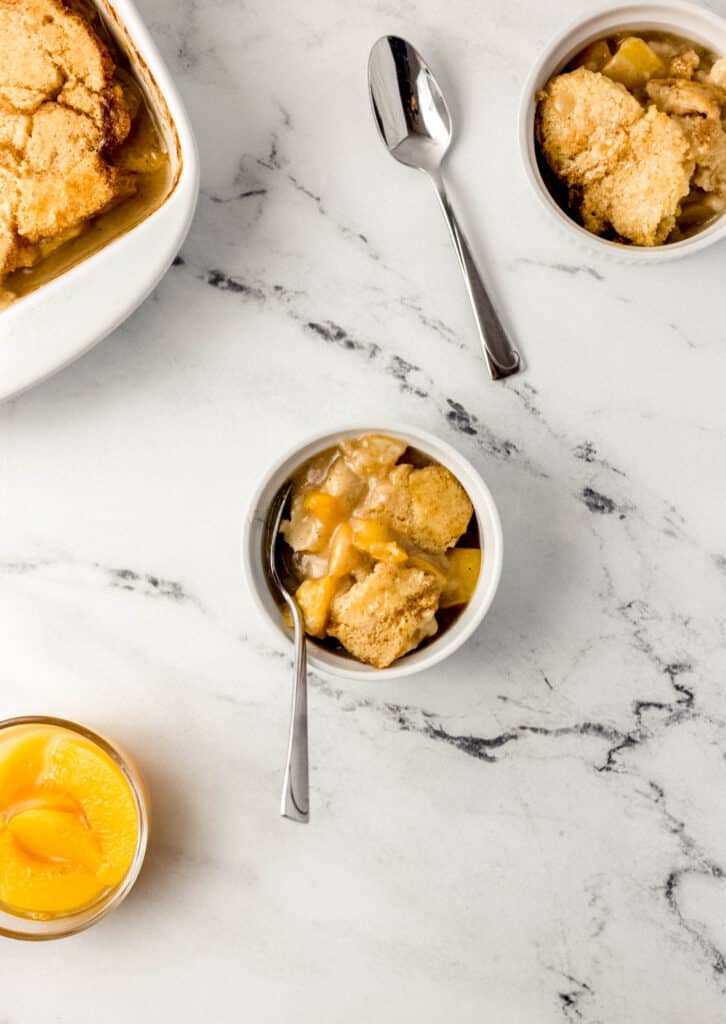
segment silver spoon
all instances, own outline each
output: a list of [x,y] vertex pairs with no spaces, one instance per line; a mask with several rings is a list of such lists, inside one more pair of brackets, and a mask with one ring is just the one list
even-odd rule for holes
[[491,379],[504,378],[519,371],[520,359],[505,330],[485,287],[446,194],[440,168],[452,140],[452,123],[444,97],[430,70],[412,45],[400,37],[384,36],[375,43],[370,53],[368,70],[370,95],[375,119],[382,139],[389,151],[399,162],[427,173],[432,180],[445,216],[466,282]]
[[277,562],[277,553],[279,530],[292,490],[292,483],[286,483],[277,493],[271,504],[267,518],[264,542],[264,556],[268,579],[289,608],[292,616],[294,628],[294,679],[289,737],[281,801],[281,815],[295,821],[308,823],[309,819],[309,791],[306,640],[302,613],[295,598],[283,582]]

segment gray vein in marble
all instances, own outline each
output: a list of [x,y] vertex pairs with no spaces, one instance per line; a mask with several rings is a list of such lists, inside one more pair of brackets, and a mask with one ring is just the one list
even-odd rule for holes
[[525,265],[554,271],[572,276],[583,274],[589,276],[598,281],[605,281],[604,277],[599,271],[592,267],[582,264],[553,263],[526,257],[518,257],[512,262],[516,265]]
[[[401,390],[405,393],[412,394],[420,398],[427,398],[429,393],[427,389],[431,381],[420,367],[394,354],[389,361],[389,372],[392,377],[399,382]],[[417,380],[421,380],[421,384],[416,384]]]
[[668,831],[676,838],[686,866],[672,869],[665,880],[662,891],[666,904],[679,925],[696,944],[716,976],[722,978],[726,973],[726,956],[708,934],[704,926],[685,917],[678,900],[680,884],[688,875],[701,875],[721,882],[726,877],[723,869],[705,853],[688,833],[684,822],[672,814],[667,807],[666,794],[663,787],[650,780],[646,780],[649,788],[648,797],[661,813]]
[[354,338],[341,326],[331,321],[318,322],[310,321],[304,325],[306,331],[311,332],[329,343],[346,350],[365,354],[370,359],[376,359],[382,350],[378,344],[360,341]]
[[227,291],[231,292],[262,301],[265,299],[265,292],[261,288],[250,285],[235,276],[227,274],[217,269],[212,269],[207,272],[205,280],[211,286],[222,291]]
[[[321,196],[306,184],[295,174],[286,169],[289,162],[281,154],[278,134],[273,131],[267,156],[254,158],[257,166],[268,172],[282,176],[296,191],[314,203],[319,213],[328,219],[334,225],[344,238],[362,243],[371,259],[378,261],[381,257],[372,247],[366,235],[347,226],[332,218],[324,204]],[[247,156],[243,156],[235,181],[240,181],[246,174]],[[291,122],[289,114],[281,108],[283,127],[290,128]],[[249,189],[249,194],[259,190]]]
[[235,193],[229,196],[221,196],[215,193],[203,192],[201,193],[214,204],[226,204],[239,201],[250,198],[266,196],[269,191],[265,188],[251,188],[244,191]]
[[[572,736],[591,737],[605,742],[608,747],[603,763],[590,765],[599,773],[624,772],[620,759],[623,752],[651,739],[655,733],[645,722],[645,715],[654,710],[665,714],[662,725],[676,725],[693,714],[695,698],[692,690],[679,681],[679,677],[693,670],[689,663],[662,663],[649,648],[652,657],[668,677],[675,692],[674,700],[670,702],[636,700],[633,705],[636,726],[627,733],[608,725],[593,721],[552,728],[530,725],[518,725],[492,736],[461,735],[447,731],[438,716],[420,708],[388,702],[377,702],[371,699],[353,700],[323,680],[319,680],[319,689],[338,700],[345,700],[351,709],[363,707],[383,711],[401,731],[417,733],[427,739],[443,743],[480,762],[495,765],[500,754],[528,736],[555,739]],[[718,881],[724,880],[724,870],[703,852],[687,832],[685,824],[668,810],[664,788],[648,780],[646,796],[660,811],[668,831],[677,839],[685,864],[672,868],[660,887],[666,905],[680,927],[698,949],[718,978],[726,974],[726,956],[701,924],[686,917],[679,904],[679,889],[684,877],[695,874],[704,875]],[[592,993],[591,985],[565,974],[572,986],[557,993],[565,1020],[585,1020],[580,1001]]]
[[[537,420],[558,445],[565,449],[569,449],[577,460],[596,466],[607,473],[626,478],[626,474],[607,460],[599,456],[597,448],[592,441],[584,441],[572,447],[565,437],[553,428],[543,414],[537,402],[538,390],[526,380],[520,383],[514,378],[509,378],[503,383],[507,390],[518,398],[526,411]],[[597,491],[588,484],[584,484],[578,496],[593,513],[608,514],[617,513],[620,519],[624,519],[628,513],[634,511],[634,506],[627,502],[618,503],[613,499]]]
[[561,975],[570,983],[572,987],[557,993],[564,1019],[569,1022],[576,1021],[584,1021],[584,1017],[579,1003],[586,997],[592,995],[593,991],[590,985],[568,974]]
[[[433,401],[451,429],[472,439],[482,451],[501,460],[514,461],[532,475],[546,480],[547,475],[525,455],[515,441],[500,436],[486,426],[460,401],[439,392],[431,376],[419,366],[395,353],[388,355],[378,343],[356,336],[333,320],[311,319],[299,308],[306,296],[291,292],[282,285],[276,284],[272,288],[262,283],[249,281],[215,268],[206,272],[196,271],[195,276],[217,289],[262,303],[272,298],[282,305],[286,313],[308,333],[327,343],[359,355],[369,362],[378,362],[385,374],[397,382],[401,392],[422,400]],[[592,441],[584,440],[575,445],[551,427],[537,404],[537,389],[525,381],[508,385],[508,391],[515,396],[563,450],[569,451],[577,462],[596,467],[601,471],[620,478],[619,488],[628,476],[600,454]],[[614,497],[587,481],[581,484],[575,496],[595,515],[623,520],[635,513],[637,505],[634,501]],[[665,523],[664,532],[676,537],[682,517],[670,503],[665,504],[663,514]],[[278,160],[273,152],[271,160]]]
[[[377,702],[369,698],[355,701],[353,707],[376,708],[391,717],[402,731],[415,732],[427,738],[453,747],[468,756],[490,764],[498,760],[498,752],[527,738],[539,737],[556,740],[565,737],[585,737],[604,741],[606,748],[602,758],[590,763],[598,774],[624,773],[621,755],[651,741],[655,736],[657,727],[664,728],[678,725],[695,714],[695,695],[693,689],[680,681],[680,677],[693,672],[693,665],[687,661],[664,663],[637,629],[635,643],[652,661],[660,674],[667,677],[674,692],[672,701],[634,699],[631,706],[634,723],[627,731],[600,721],[590,720],[554,727],[528,723],[514,725],[495,735],[487,736],[451,733],[439,717],[422,708],[388,702]],[[343,693],[320,679],[321,690],[339,700],[343,699]],[[545,675],[546,686],[551,690],[553,685]]]
[[422,733],[430,738],[450,745],[468,756],[490,763],[496,762],[497,758],[492,752],[528,736],[549,738],[572,737],[570,736],[591,737],[611,743],[620,743],[622,735],[620,731],[602,723],[587,721],[572,725],[551,728],[533,725],[519,725],[496,736],[485,737],[451,734],[442,725],[427,723]]
[[[447,422],[456,431],[467,435],[477,440],[488,453],[500,458],[509,459],[514,457],[521,458],[521,451],[514,442],[500,438],[482,424],[474,414],[470,412],[459,402],[447,397],[445,401],[446,405],[445,414]],[[537,476],[546,476],[541,471],[537,471]]]
[[626,518],[627,514],[633,510],[631,505],[623,504],[618,504],[611,498],[595,490],[589,486],[585,486],[580,494],[580,498],[592,514],[609,515],[616,514],[618,518],[622,520]]
[[504,379],[503,383],[507,390],[519,398],[525,410],[540,421],[544,418],[541,410],[536,403],[536,398],[539,393],[536,387],[529,382],[525,380],[520,383],[516,381],[516,377],[510,377]]
[[623,477],[628,476],[624,472],[605,459],[601,457],[595,444],[589,441],[584,441],[577,445],[573,450],[573,454],[575,458],[593,465],[597,465],[607,471]]
[[192,599],[180,582],[161,578],[151,574],[139,573],[129,569],[105,568],[94,562],[95,567],[101,569],[111,578],[112,586],[149,596],[157,596],[172,599],[176,601],[187,601]]
[[[383,363],[383,371],[396,381],[401,391],[417,398],[433,400],[451,428],[472,438],[482,450],[500,459],[516,459],[521,466],[537,476],[545,477],[523,454],[515,442],[499,436],[483,424],[458,401],[438,393],[433,379],[418,366],[393,352]],[[347,329],[331,320],[312,320],[306,318],[291,305],[296,296],[280,285],[270,288],[258,283],[252,283],[217,269],[205,271],[195,271],[195,276],[214,288],[260,302],[272,298],[282,303],[288,315],[303,327],[306,332],[325,342],[362,356],[368,361],[384,359],[384,351],[377,343],[355,337]]]
[[726,575],[726,556],[719,554],[712,555],[712,559],[717,569],[722,573]]
[[414,314],[421,325],[435,334],[447,344],[452,346],[463,352],[470,352],[470,346],[459,339],[454,331],[443,321],[437,317],[426,314],[417,300],[403,296],[400,300],[400,305]]
[[612,750],[621,750],[628,736],[617,728],[595,721],[586,721],[565,726],[552,727],[530,724],[516,725],[498,734],[490,736],[481,736],[449,732],[439,716],[422,708],[390,702],[380,702],[369,698],[355,699],[351,702],[349,696],[323,679],[318,678],[319,690],[339,701],[345,700],[351,709],[366,708],[383,712],[404,732],[414,732],[427,739],[450,746],[467,756],[488,764],[494,764],[499,760],[498,752],[529,737],[540,737],[554,740],[565,737],[584,737],[604,741],[607,747],[604,762],[591,762],[596,771],[610,770],[609,762]]
[[695,350],[700,347],[674,322],[669,322],[668,326],[675,336],[686,344],[688,348]]
[[[306,295],[292,292],[281,284],[271,285],[214,267],[210,270],[195,270],[195,275],[217,289],[262,303],[272,298],[310,335],[378,365],[384,374],[396,382],[401,392],[419,400],[433,402],[451,430],[468,438],[485,453],[501,460],[511,462],[534,476],[545,479],[547,475],[526,455],[518,440],[499,436],[488,428],[459,399],[441,392],[430,375],[420,366],[398,353],[389,353],[376,342],[349,330],[333,320],[311,315]],[[506,382],[505,387],[559,447],[581,465],[596,468],[603,479],[575,477],[570,492],[597,518],[637,519],[645,523],[645,508],[640,497],[623,496],[622,488],[627,475],[599,452],[594,443],[587,439],[575,441],[553,427],[541,410],[537,390],[525,380]],[[320,195],[296,174],[290,174],[281,139],[290,127],[290,116],[280,107],[280,132],[271,132],[268,152],[262,157],[243,156],[229,192],[222,191],[207,198],[213,205],[219,200],[232,202],[236,196],[253,198],[261,210],[268,201],[277,181],[285,181],[314,205],[319,214],[330,219],[345,237],[355,236],[359,242],[368,245],[365,236],[331,219]],[[416,299],[399,298],[397,302],[446,343],[462,347],[451,330],[426,314]],[[580,273],[600,281],[603,275],[587,265],[551,264],[523,259],[521,261],[571,276]],[[682,518],[672,505],[665,504],[662,511],[663,532],[672,537],[682,537]],[[608,483],[609,476],[619,478],[617,487]]]
[[168,599],[178,602],[199,603],[179,581],[166,579],[153,574],[139,572],[130,569],[106,566],[96,562],[85,565],[76,562],[56,560],[35,560],[0,563],[0,575],[14,575],[18,576],[50,572],[57,570],[86,571],[90,570],[100,575],[100,582],[113,588],[129,591],[142,596]]
[[[236,188],[242,187],[242,191],[237,191],[228,197],[209,193],[201,193],[216,204],[254,197],[264,198],[270,192],[269,188],[250,182],[250,163],[275,179],[283,178],[299,193],[311,201],[321,215],[330,221],[344,238],[362,244],[368,257],[380,264],[387,273],[395,273],[400,279],[412,284],[404,276],[382,263],[381,255],[372,246],[367,235],[334,219],[325,205],[321,195],[302,181],[298,175],[290,173],[287,169],[288,161],[281,153],[278,132],[272,132],[268,153],[263,157],[252,157],[244,154],[240,160],[233,184]],[[454,331],[439,318],[426,312],[418,299],[410,296],[402,296],[397,301],[403,309],[413,312],[421,325],[460,351],[469,352],[471,347],[459,339]],[[290,114],[278,103],[284,128],[288,130],[291,126]]]

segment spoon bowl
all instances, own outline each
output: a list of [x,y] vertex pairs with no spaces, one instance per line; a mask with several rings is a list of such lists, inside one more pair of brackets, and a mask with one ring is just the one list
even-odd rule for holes
[[430,70],[416,50],[399,37],[383,37],[373,46],[369,62],[369,82],[374,114],[382,139],[395,159],[412,168],[438,168],[450,146],[452,135],[452,121],[444,96]]

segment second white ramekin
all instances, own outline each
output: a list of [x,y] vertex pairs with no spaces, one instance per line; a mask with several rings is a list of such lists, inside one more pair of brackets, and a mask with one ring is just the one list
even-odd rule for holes
[[671,32],[699,43],[721,55],[726,55],[726,20],[709,10],[691,3],[665,0],[661,2],[620,5],[600,8],[571,24],[551,40],[535,63],[524,85],[520,107],[519,126],[520,149],[525,173],[537,198],[548,214],[576,242],[583,243],[617,259],[638,264],[656,263],[680,258],[703,249],[726,237],[726,214],[692,237],[679,242],[653,247],[627,245],[601,238],[582,227],[560,207],[551,194],[539,170],[535,142],[536,93],[579,52],[591,42],[620,30],[636,31],[655,30]]
[[482,549],[482,566],[474,595],[455,622],[426,646],[407,655],[386,669],[377,669],[326,649],[312,642],[308,644],[308,660],[311,668],[331,676],[355,678],[365,681],[385,680],[409,676],[436,665],[460,647],[480,624],[492,602],[501,577],[503,546],[501,522],[493,497],[477,471],[455,448],[431,434],[408,426],[376,423],[354,427],[347,426],[318,435],[298,445],[276,462],[266,475],[254,496],[244,522],[242,537],[242,565],[251,592],[264,617],[279,636],[291,645],[291,632],[284,624],[280,609],[269,588],[263,566],[262,548],[266,515],[273,497],[282,485],[302,463],[318,453],[337,444],[340,440],[368,433],[381,433],[402,439],[451,471],[466,490],[473,504],[479,530]]

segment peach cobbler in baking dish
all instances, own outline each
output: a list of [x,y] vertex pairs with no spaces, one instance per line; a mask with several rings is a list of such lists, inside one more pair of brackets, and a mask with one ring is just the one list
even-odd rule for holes
[[481,562],[480,541],[472,504],[464,488],[451,472],[397,438],[370,434],[345,440],[310,459],[295,473],[290,516],[280,527],[284,540],[284,559],[295,584],[296,597],[303,614],[306,632],[334,649],[343,649],[356,659],[382,669],[431,638],[452,622],[474,593]]
[[645,31],[636,35],[619,33],[592,42],[558,74],[551,78],[537,96],[536,134],[543,175],[553,197],[590,232],[618,241],[647,247],[678,241],[703,229],[726,210],[726,59],[689,40],[662,32]]
[[146,97],[127,60],[106,31],[95,8],[83,0],[0,0],[0,308],[56,276],[141,220],[160,204],[169,182],[169,158]]

